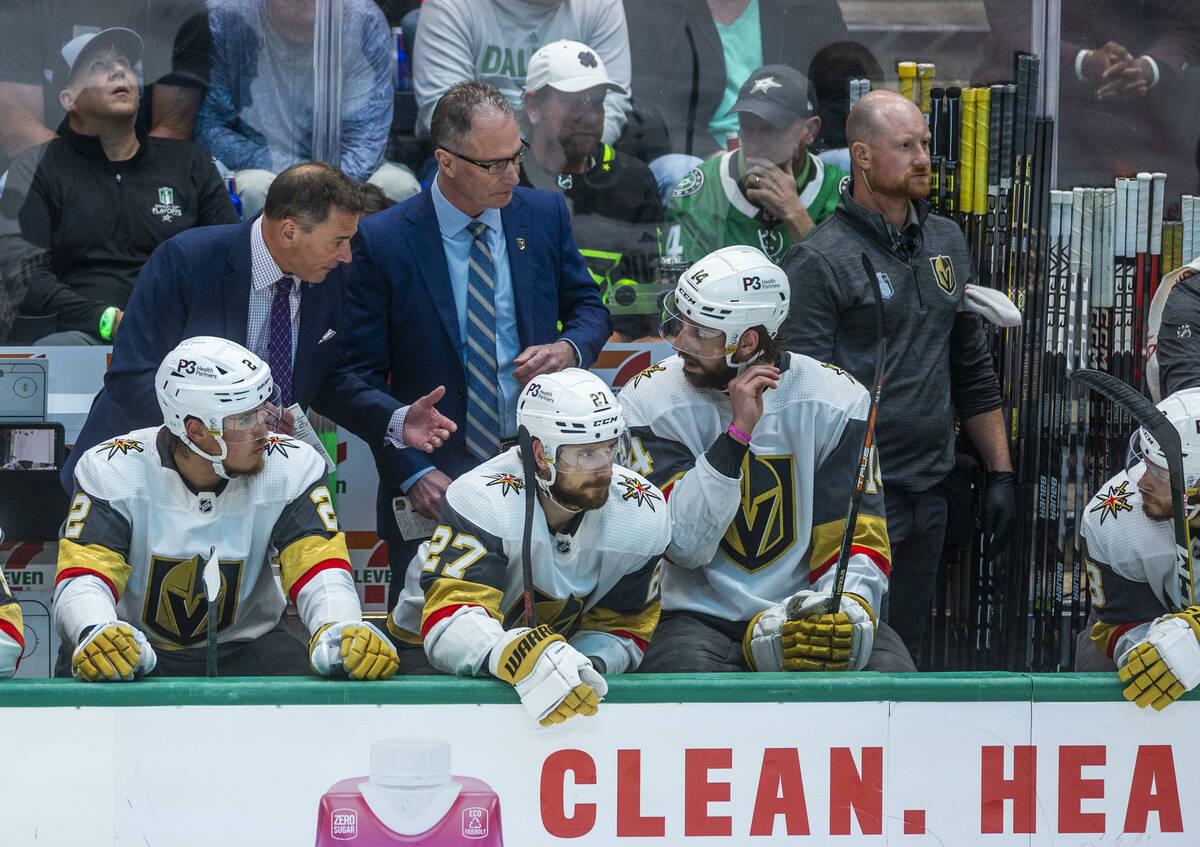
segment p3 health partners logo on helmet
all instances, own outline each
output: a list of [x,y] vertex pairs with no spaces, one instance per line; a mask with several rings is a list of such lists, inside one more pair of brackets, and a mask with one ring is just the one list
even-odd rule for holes
[[173,187],[164,186],[157,189],[158,202],[151,206],[151,214],[162,219],[166,223],[170,223],[173,218],[181,217],[183,213],[182,207],[176,204]]
[[719,549],[735,564],[747,571],[754,572],[769,565],[787,552],[796,543],[794,460],[792,455],[755,455],[748,452],[742,464],[741,502],[740,507],[719,545]]

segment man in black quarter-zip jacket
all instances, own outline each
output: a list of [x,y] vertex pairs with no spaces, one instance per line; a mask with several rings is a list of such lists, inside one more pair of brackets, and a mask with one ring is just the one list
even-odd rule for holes
[[118,26],[94,35],[79,36],[62,49],[71,70],[59,99],[68,113],[57,138],[23,151],[12,163],[0,208],[5,217],[18,219],[23,241],[46,252],[20,308],[24,315],[58,314],[58,331],[75,331],[79,342],[109,343],[142,266],[158,244],[191,227],[238,221],[226,188],[207,153],[189,141],[152,137],[135,130],[139,93],[135,70],[143,46],[138,34]]
[[873,91],[854,105],[847,122],[853,182],[841,196],[835,213],[788,253],[783,262],[793,291],[793,308],[785,325],[790,349],[845,368],[863,383],[873,384],[878,341],[873,289],[866,279],[861,257],[868,254],[876,272],[883,301],[887,354],[877,425],[878,457],[886,492],[888,528],[893,554],[887,618],[916,658],[923,638],[946,528],[947,504],[938,487],[954,465],[954,412],[988,469],[984,522],[993,550],[1004,542],[1015,518],[1012,471],[999,388],[979,316],[958,310],[973,267],[965,240],[953,221],[931,214],[926,199],[930,185],[929,129],[914,103],[891,91]]

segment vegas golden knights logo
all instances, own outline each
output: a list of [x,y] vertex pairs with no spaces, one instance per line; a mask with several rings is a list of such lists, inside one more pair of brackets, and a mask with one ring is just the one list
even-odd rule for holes
[[[149,630],[163,639],[184,646],[195,646],[206,641],[208,603],[204,597],[202,577],[203,562],[197,557],[178,559],[154,556],[151,560],[146,592],[143,620]],[[218,633],[233,623],[236,614],[243,563],[239,560],[228,561],[220,560],[221,589],[218,598]]]
[[957,285],[952,262],[948,255],[940,255],[929,259],[938,286],[948,294],[953,294]]
[[796,540],[794,474],[793,457],[789,455],[754,455],[748,452],[742,464],[741,505],[718,548],[733,562],[747,571],[753,572],[769,565],[790,549]]
[[[547,624],[557,633],[568,635],[572,634],[577,626],[587,598],[571,596],[565,599],[551,598],[535,588],[534,593],[534,607],[538,625]],[[517,626],[525,626],[525,608],[522,596],[518,599],[506,613],[504,627],[508,629]]]

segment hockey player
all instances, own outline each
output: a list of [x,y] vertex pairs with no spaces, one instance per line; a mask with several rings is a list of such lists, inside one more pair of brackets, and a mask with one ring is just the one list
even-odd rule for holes
[[[524,387],[517,404],[517,421],[530,432],[537,480],[526,476],[519,447],[512,448],[455,480],[448,489],[439,527],[419,551],[408,574],[419,573],[419,593],[411,590],[411,578],[389,623],[394,635],[419,627],[429,661],[437,670],[464,675],[490,674],[514,685],[527,711],[544,726],[578,714],[593,715],[608,688],[601,674],[631,671],[639,665],[659,618],[660,557],[671,536],[663,494],[640,475],[612,463],[627,436],[621,410],[605,382],[585,371],[573,368],[536,377]],[[536,486],[536,504],[530,543],[537,627],[524,626],[522,545],[528,484]]]
[[[396,652],[384,634],[362,619],[345,546],[327,488],[325,465],[311,446],[267,431],[274,418],[273,385],[269,367],[248,350],[223,338],[197,337],[185,340],[165,357],[154,383],[166,425],[135,431],[89,450],[75,467],[72,507],[61,532],[53,617],[64,644],[56,674],[92,681],[126,681],[156,670],[159,676],[202,675],[206,672],[207,609],[200,572],[214,551],[219,562],[218,665],[223,675],[296,675],[308,672],[359,679],[388,679],[396,668]],[[284,630],[282,614],[290,599],[312,637],[308,648]],[[270,568],[278,559],[279,581]]]
[[1147,315],[1146,364],[1146,381],[1152,398],[1156,401],[1180,389],[1200,386],[1200,292],[1200,255],[1186,264],[1165,275],[1155,292]]
[[[1172,500],[1165,456],[1160,445],[1142,428],[1133,435],[1127,469],[1106,482],[1084,511],[1081,532],[1093,614],[1089,636],[1077,640],[1075,671],[1118,670],[1126,699],[1161,710],[1200,682],[1200,605],[1183,608],[1176,576]],[[1187,504],[1186,516],[1193,535],[1200,530],[1200,387],[1178,391],[1157,405],[1181,435]]]
[[[788,277],[755,248],[734,245],[707,255],[683,274],[664,306],[662,332],[679,353],[636,376],[622,389],[621,402],[631,429],[631,466],[661,486],[670,503],[673,532],[664,567],[662,623],[641,669],[645,671],[834,670],[916,670],[898,635],[875,617],[888,584],[890,552],[877,462],[873,462],[857,522],[841,606],[827,615],[847,506],[860,462],[869,401],[867,391],[845,371],[784,350],[778,332],[790,306]],[[794,600],[797,614],[787,614],[788,600]]]
[[[2,567],[0,567],[0,680],[13,676],[20,662],[24,649],[23,620],[20,606],[13,598],[5,579]],[[0,542],[3,542],[3,530],[0,528]]]

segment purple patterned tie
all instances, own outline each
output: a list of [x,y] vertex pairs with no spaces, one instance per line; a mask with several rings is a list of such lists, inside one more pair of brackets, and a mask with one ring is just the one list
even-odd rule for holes
[[277,282],[269,319],[268,361],[275,386],[279,390],[281,402],[284,408],[292,403],[292,327],[290,302],[291,278],[285,275]]

